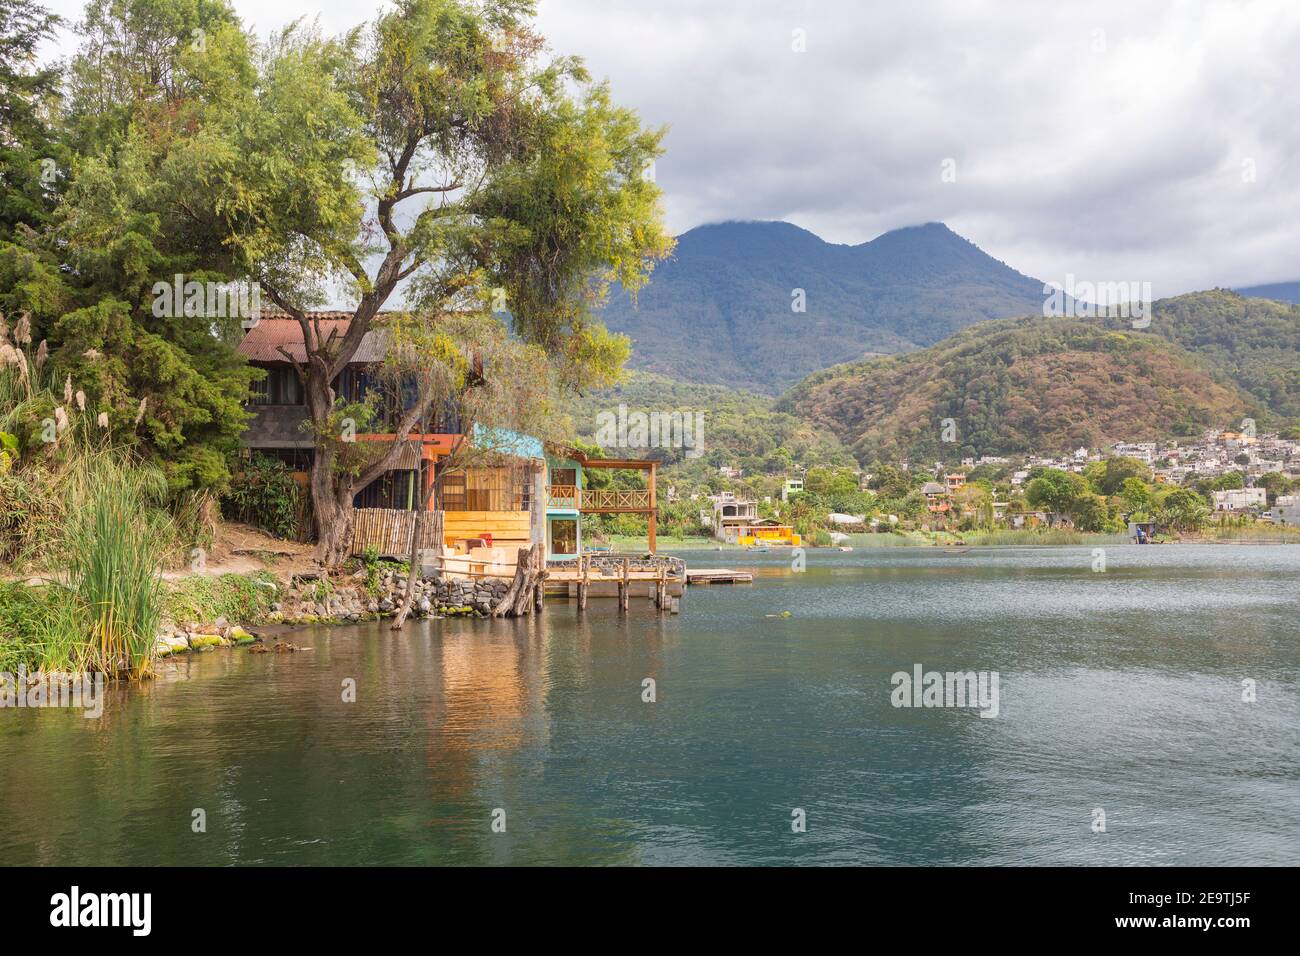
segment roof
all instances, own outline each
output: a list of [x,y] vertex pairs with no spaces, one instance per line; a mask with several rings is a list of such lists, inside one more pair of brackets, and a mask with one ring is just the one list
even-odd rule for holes
[[924,495],[947,493],[947,487],[940,483],[931,481],[924,484],[921,490]]
[[[286,363],[285,351],[296,362],[302,362],[306,358],[301,325],[297,320],[278,314],[264,315],[247,332],[235,351],[250,361],[269,363]],[[318,324],[323,339],[328,339],[331,334],[342,337],[350,326],[352,314],[344,312],[308,312],[307,318]],[[383,360],[385,349],[382,330],[372,330],[367,332],[351,362],[363,364],[377,363]]]
[[657,459],[629,459],[589,458],[586,454],[571,446],[557,442],[545,442],[545,449],[556,457],[574,461],[586,467],[598,469],[621,469],[644,470],[656,469],[660,463]]

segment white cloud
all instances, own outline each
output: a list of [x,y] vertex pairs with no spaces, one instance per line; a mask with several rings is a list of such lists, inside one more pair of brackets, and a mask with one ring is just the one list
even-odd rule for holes
[[[1149,280],[1160,295],[1214,286],[1300,279],[1300,3],[1287,0],[1146,3],[1112,0],[1063,5],[1007,0],[910,0],[906,5],[758,0],[636,0],[542,0],[539,26],[557,52],[578,54],[651,124],[669,124],[668,152],[656,168],[673,231],[727,218],[791,220],[835,242],[861,242],[891,228],[937,219],[1022,271],[1046,279]],[[305,14],[333,33],[373,15],[372,4],[322,0],[287,0],[277,5],[235,0],[235,7],[261,34]],[[950,156],[957,162],[957,182],[941,181],[941,162]],[[80,4],[59,0],[51,6],[75,20]],[[792,51],[792,30],[806,31],[807,51]],[[1254,162],[1256,182],[1242,182],[1245,162]]]

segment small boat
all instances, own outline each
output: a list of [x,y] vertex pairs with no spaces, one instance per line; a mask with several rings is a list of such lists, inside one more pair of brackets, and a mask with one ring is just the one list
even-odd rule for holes
[[752,545],[746,547],[746,551],[757,553],[766,553],[771,549],[767,546],[763,545]]
[[841,546],[837,549],[842,552],[851,552],[854,550],[852,546]]
[[613,550],[611,545],[606,544],[604,545],[589,545],[584,549],[589,552],[610,552]]
[[951,547],[943,549],[945,554],[964,554],[970,551],[972,547],[966,546],[960,547]]

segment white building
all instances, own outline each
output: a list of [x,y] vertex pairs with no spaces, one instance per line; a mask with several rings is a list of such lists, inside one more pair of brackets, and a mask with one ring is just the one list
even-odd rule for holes
[[1214,511],[1235,511],[1265,508],[1267,503],[1266,488],[1244,488],[1242,489],[1232,489],[1214,492]]
[[1272,510],[1272,521],[1277,524],[1293,526],[1300,526],[1300,495],[1287,495],[1278,497]]

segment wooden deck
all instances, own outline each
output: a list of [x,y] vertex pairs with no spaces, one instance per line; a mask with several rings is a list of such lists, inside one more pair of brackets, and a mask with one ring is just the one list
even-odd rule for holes
[[752,583],[754,574],[750,571],[726,569],[700,569],[698,570],[688,570],[686,574],[688,584],[741,583]]

